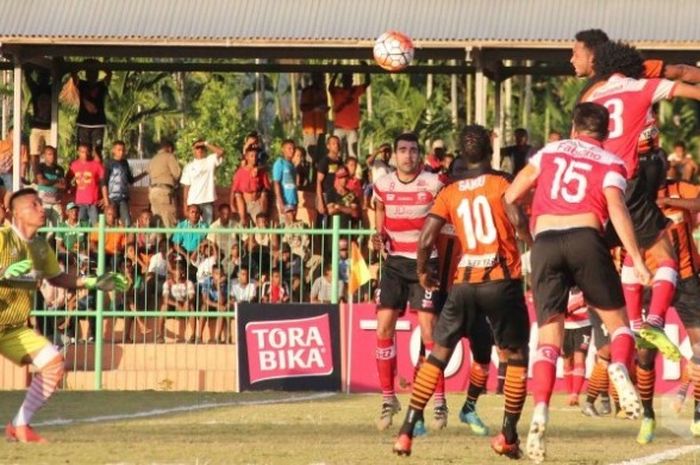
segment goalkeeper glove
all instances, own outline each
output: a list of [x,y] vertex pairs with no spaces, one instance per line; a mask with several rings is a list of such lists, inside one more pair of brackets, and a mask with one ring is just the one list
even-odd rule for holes
[[114,290],[121,291],[127,290],[128,282],[125,276],[119,273],[113,272],[109,272],[97,277],[93,276],[83,278],[84,287],[89,290],[97,289],[106,292]]
[[32,269],[32,262],[30,259],[26,259],[12,264],[5,268],[3,272],[3,279],[8,279],[15,278],[28,274]]

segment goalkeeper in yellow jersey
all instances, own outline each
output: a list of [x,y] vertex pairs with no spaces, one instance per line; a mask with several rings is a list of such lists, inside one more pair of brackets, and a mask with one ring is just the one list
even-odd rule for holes
[[9,203],[12,226],[0,228],[0,355],[19,365],[32,364],[36,370],[25,398],[16,415],[5,427],[5,436],[10,441],[41,443],[46,441],[29,426],[32,417],[46,402],[61,381],[64,371],[64,358],[47,339],[26,326],[34,300],[38,280],[45,279],[55,286],[66,288],[82,288],[105,290],[123,290],[127,286],[125,277],[116,273],[108,273],[99,277],[78,277],[64,273],[60,269],[54,252],[43,237],[37,235],[37,230],[44,225],[45,215],[42,203],[34,189],[21,189],[11,195]]

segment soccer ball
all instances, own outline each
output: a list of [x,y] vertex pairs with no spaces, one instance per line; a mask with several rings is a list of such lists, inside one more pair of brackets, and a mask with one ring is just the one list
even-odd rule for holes
[[414,47],[411,39],[404,34],[397,31],[387,31],[377,38],[373,49],[374,59],[379,66],[384,69],[393,72],[401,70],[407,67],[412,61],[414,54]]

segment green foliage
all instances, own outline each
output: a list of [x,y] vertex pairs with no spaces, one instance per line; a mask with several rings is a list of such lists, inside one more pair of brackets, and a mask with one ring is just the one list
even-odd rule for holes
[[368,151],[370,141],[376,146],[385,142],[392,143],[395,137],[404,132],[416,132],[421,141],[440,138],[451,140],[455,129],[449,111],[449,103],[443,88],[437,87],[428,100],[423,86],[417,85],[419,80],[425,81],[424,76],[412,77],[405,75],[382,75],[374,77],[372,81],[373,95],[373,114],[372,118],[365,117],[362,122],[360,133],[360,138],[362,142],[362,153]]
[[240,159],[240,153],[245,135],[253,129],[255,125],[250,109],[246,109],[242,103],[242,87],[241,82],[242,76],[234,75],[212,74],[210,78],[204,83],[198,97],[192,101],[192,107],[184,126],[177,134],[176,147],[176,153],[183,165],[192,159],[192,144],[197,138],[202,138],[222,147],[226,152],[224,163],[217,171],[217,183],[223,185],[229,184],[233,174],[238,166]]
[[682,99],[678,99],[670,102],[662,102],[659,108],[658,120],[660,121],[661,139],[662,147],[669,153],[673,151],[673,144],[677,141],[685,141],[688,153],[696,154],[699,147],[700,149],[700,136],[698,132],[698,127],[699,119],[697,102]]

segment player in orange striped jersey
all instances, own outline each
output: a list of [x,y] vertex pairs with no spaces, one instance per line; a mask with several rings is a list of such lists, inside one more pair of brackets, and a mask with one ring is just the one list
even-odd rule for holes
[[429,257],[442,227],[448,222],[453,225],[460,242],[462,254],[454,281],[433,333],[434,349],[420,369],[414,382],[409,408],[393,449],[398,455],[410,455],[414,426],[434,390],[455,346],[461,338],[468,335],[477,315],[482,314],[488,317],[498,346],[508,351],[509,357],[505,386],[505,409],[501,433],[492,440],[492,447],[496,453],[518,459],[522,454],[516,429],[526,395],[527,360],[529,332],[529,320],[522,290],[521,265],[516,240],[516,228],[525,241],[532,241],[524,218],[517,207],[503,204],[503,196],[510,183],[508,174],[490,169],[491,144],[489,131],[480,126],[467,126],[460,135],[460,157],[467,165],[468,170],[462,179],[445,188],[439,195],[421,231],[418,251],[417,270],[420,283],[427,291],[436,291],[440,285],[428,268]]
[[[665,215],[672,223],[667,233],[679,261],[679,282],[673,302],[679,317],[685,326],[693,353],[690,368],[690,379],[694,386],[695,409],[691,431],[694,436],[700,436],[700,368],[696,366],[700,361],[700,280],[697,275],[700,270],[698,253],[693,237],[693,219],[691,215],[700,211],[700,187],[683,181],[669,181],[659,188],[657,202]],[[655,428],[655,413],[653,407],[654,384],[655,380],[654,363],[656,351],[645,347],[639,349],[637,376],[640,395],[644,409],[644,417],[637,440],[641,445],[653,441]],[[651,269],[658,269],[659,263],[650,253],[647,257],[647,266]]]

